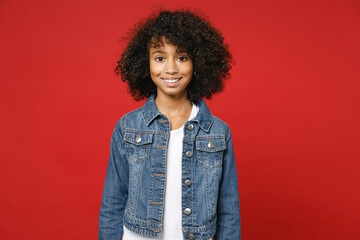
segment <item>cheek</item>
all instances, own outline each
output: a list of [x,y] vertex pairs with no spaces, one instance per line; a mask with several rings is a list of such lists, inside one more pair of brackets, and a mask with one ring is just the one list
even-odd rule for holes
[[192,75],[193,71],[193,67],[192,63],[188,65],[186,69],[187,74]]
[[179,65],[179,70],[182,74],[187,75],[192,75],[193,71],[193,66],[192,62],[185,62],[187,63],[183,63]]
[[150,62],[150,74],[153,75],[157,75],[161,73],[161,66],[158,65],[160,64],[153,63],[151,60]]

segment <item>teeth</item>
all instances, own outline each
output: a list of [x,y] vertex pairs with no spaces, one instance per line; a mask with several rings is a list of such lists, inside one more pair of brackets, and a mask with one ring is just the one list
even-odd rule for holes
[[173,83],[179,81],[180,78],[172,80],[166,79],[162,79],[165,81],[169,83]]

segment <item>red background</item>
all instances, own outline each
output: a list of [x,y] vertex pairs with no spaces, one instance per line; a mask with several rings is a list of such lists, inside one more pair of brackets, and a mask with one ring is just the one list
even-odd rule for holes
[[266,0],[212,1],[201,0],[167,1],[103,1],[97,0],[85,1],[73,0],[51,1],[42,0],[26,1],[0,0],[0,68],[0,113],[0,181],[1,187],[0,210],[0,239],[97,239],[99,209],[109,153],[110,137],[116,122],[122,115],[143,104],[131,99],[124,84],[112,72],[123,47],[118,41],[127,30],[158,6],[173,8],[188,6],[204,10],[215,26],[222,31],[236,62],[224,92],[207,101],[213,113],[227,122],[232,130],[238,171],[242,222],[242,240],[360,239],[359,143],[360,139],[359,115],[360,65],[360,4],[358,0],[326,1],[307,0],[291,1]]

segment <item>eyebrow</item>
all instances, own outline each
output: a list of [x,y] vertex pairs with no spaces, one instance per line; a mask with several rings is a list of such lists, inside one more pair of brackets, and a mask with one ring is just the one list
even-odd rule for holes
[[165,52],[164,51],[156,50],[158,51],[154,51],[152,54],[152,55],[156,53],[165,54]]
[[176,49],[176,52],[179,53],[187,53],[187,51],[185,50],[180,49]]
[[[165,51],[157,50],[158,51],[154,51],[152,54],[152,55],[156,53],[165,54],[167,53]],[[186,50],[182,50],[176,49],[176,53],[186,53],[187,55],[187,51]]]

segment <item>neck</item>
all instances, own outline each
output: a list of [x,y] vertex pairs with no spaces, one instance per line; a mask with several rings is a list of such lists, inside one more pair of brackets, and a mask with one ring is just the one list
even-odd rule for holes
[[162,94],[158,92],[158,94],[155,100],[155,103],[159,111],[163,114],[167,116],[171,116],[185,114],[189,112],[189,108],[191,112],[192,104],[185,93],[180,96],[169,96],[171,95]]

